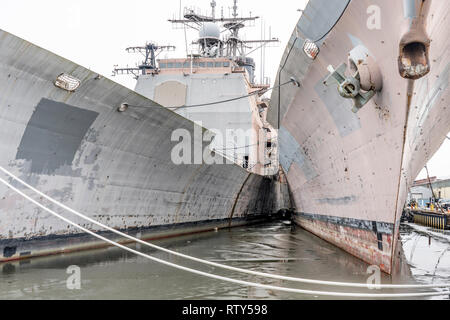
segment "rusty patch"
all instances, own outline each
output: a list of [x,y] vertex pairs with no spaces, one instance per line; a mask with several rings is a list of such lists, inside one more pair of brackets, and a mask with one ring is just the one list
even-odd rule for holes
[[401,49],[399,59],[398,61],[399,65],[399,70],[400,74],[403,78],[415,80],[420,78],[424,76],[430,72],[430,64],[428,54],[428,47],[424,43],[420,42],[412,42],[407,44]]
[[335,245],[356,257],[371,265],[378,265],[382,271],[391,275],[391,260],[392,234],[387,234],[372,230],[365,230],[336,224],[318,220],[312,220],[299,216],[295,216],[295,222],[306,230],[314,234],[322,239]]

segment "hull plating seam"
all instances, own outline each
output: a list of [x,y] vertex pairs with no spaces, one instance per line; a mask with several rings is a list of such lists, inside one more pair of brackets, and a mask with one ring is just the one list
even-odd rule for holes
[[332,216],[316,214],[302,213],[295,213],[296,216],[300,216],[307,219],[315,220],[319,220],[325,222],[343,226],[355,228],[363,230],[368,230],[373,231],[384,234],[392,235],[394,226],[392,223],[371,221],[351,218],[347,218]]

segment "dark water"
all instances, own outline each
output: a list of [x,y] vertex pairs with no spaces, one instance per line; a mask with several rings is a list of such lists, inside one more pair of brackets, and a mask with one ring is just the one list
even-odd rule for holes
[[[168,267],[116,248],[42,258],[0,265],[0,299],[330,299],[330,297],[287,293],[248,287],[207,278]],[[366,283],[368,265],[298,227],[294,228],[279,222],[269,224],[238,228],[153,242],[158,245],[190,255],[209,260],[220,261],[237,267],[269,273],[324,280]],[[408,263],[401,274],[394,277],[381,273],[381,283],[428,283],[449,281],[450,273],[450,234],[434,234],[430,240],[426,228],[415,230],[408,226],[402,226],[402,239],[405,256]],[[134,245],[132,247],[157,257],[200,270],[247,281],[313,290],[377,293],[381,291],[356,288],[326,287],[312,284],[292,283],[271,279],[265,279],[208,267],[147,248]],[[68,267],[73,265],[78,266],[81,272],[81,290],[69,290],[66,283],[69,276],[66,272]],[[383,290],[382,293],[418,292],[409,290]],[[439,296],[432,299],[448,299],[448,296]]]

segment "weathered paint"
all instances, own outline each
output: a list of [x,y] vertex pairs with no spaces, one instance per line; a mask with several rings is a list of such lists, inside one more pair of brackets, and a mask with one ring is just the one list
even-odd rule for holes
[[335,87],[326,86],[324,83],[326,76],[317,83],[314,89],[321,100],[327,108],[329,114],[332,118],[334,122],[335,127],[338,129],[339,133],[342,137],[349,135],[353,132],[361,128],[361,124],[357,115],[352,112],[353,102],[349,99],[341,99],[338,92]]
[[[333,24],[340,16],[347,4],[347,1],[314,0],[309,3],[302,14],[302,18],[298,22],[288,43],[281,60],[280,68],[277,74],[277,84],[284,83],[293,77],[298,81],[303,80],[313,65],[313,61],[302,50],[305,38],[313,41],[320,40],[316,43],[320,49],[325,39],[319,39],[329,31]],[[274,88],[271,99],[271,108],[269,109],[268,120],[274,127],[279,128],[278,119],[283,119],[292,100],[299,88],[287,86],[286,87]]]
[[[107,247],[111,245],[86,234],[68,234],[64,235],[51,235],[27,239],[24,238],[0,240],[0,262],[5,262],[32,258],[51,255],[76,252]],[[207,232],[214,232],[219,229],[248,225],[267,221],[274,217],[264,216],[249,216],[245,218],[225,219],[165,225],[151,227],[129,228],[120,231],[124,232],[129,235],[145,241],[149,241],[154,240]],[[111,232],[98,231],[97,233],[111,240],[121,244],[128,244],[133,243],[133,241],[116,235]]]
[[303,172],[306,178],[309,180],[314,178],[318,175],[313,166],[306,152],[297,142],[285,127],[281,127],[279,131],[280,157],[280,163],[285,171],[285,172],[289,172],[292,162],[295,162]]
[[85,135],[97,117],[98,113],[43,98],[38,104],[28,123],[19,146],[16,159],[24,159],[31,162],[30,172],[39,174],[46,173],[48,174],[53,173],[63,165],[71,165]]
[[404,16],[405,18],[409,18],[411,19],[416,17],[416,9],[415,0],[403,0]]
[[[341,219],[334,217],[327,217],[323,215],[298,214],[293,217],[297,224],[321,238],[333,244],[355,256],[368,263],[378,265],[383,272],[391,273],[391,256],[393,241],[392,229],[393,225],[388,223],[381,223],[374,221],[368,221],[353,219]],[[377,226],[381,226],[380,230]]]
[[[76,64],[0,30],[0,165],[54,199],[110,227],[122,230],[170,226],[180,227],[173,234],[182,234],[191,230],[187,223],[211,222],[207,229],[228,225],[231,212],[236,221],[247,221],[252,215],[262,218],[287,206],[284,194],[287,188],[280,188],[277,178],[268,179],[248,173],[237,165],[175,164],[171,161],[171,150],[178,143],[170,141],[174,129],[185,129],[204,150],[208,144],[194,135],[195,130],[204,130],[185,118],[128,89]],[[80,248],[90,248],[95,241],[83,242],[77,229],[38,208],[1,184],[0,189],[0,259],[17,259],[30,254],[47,254]],[[73,93],[54,86],[55,80],[63,72],[81,80],[81,85]],[[28,191],[30,196],[92,231],[103,231],[99,227],[71,215]],[[122,103],[144,108],[129,108],[124,112],[117,112]],[[22,245],[13,253],[10,241],[19,241]]]
[[[296,27],[280,64],[279,74],[282,82],[293,75],[302,85],[298,88],[282,88],[280,98],[276,89],[273,93],[268,118],[275,127],[280,117],[281,132],[289,132],[289,138],[279,141],[287,141],[290,146],[307,150],[308,158],[318,175],[312,179],[308,178],[299,164],[294,161],[297,157],[290,147],[280,146],[280,160],[285,170],[296,211],[314,214],[316,218],[298,222],[305,228],[372,264],[383,264],[383,269],[389,273],[395,263],[398,230],[401,213],[409,187],[419,172],[440,146],[450,129],[450,116],[448,82],[448,68],[449,62],[448,47],[449,39],[448,18],[450,5],[448,1],[426,1],[426,9],[422,1],[414,1],[414,9],[423,16],[413,23],[421,22],[427,36],[432,40],[429,49],[431,69],[427,75],[414,81],[402,78],[399,73],[398,59],[405,34],[411,30],[412,6],[404,11],[403,1],[376,1],[360,0],[351,2],[342,17],[324,39],[318,43],[321,50],[315,60],[309,59],[300,48],[304,38],[310,37]],[[347,60],[350,51],[358,45],[363,45],[373,57],[382,74],[383,88],[356,114],[352,113],[348,102],[337,94],[337,87],[326,89],[320,84],[329,73],[327,69],[329,65],[336,67]],[[317,216],[335,216],[338,219],[354,219],[387,224],[392,230],[388,239],[393,242],[388,247],[383,241],[383,251],[378,253],[378,235],[372,231],[359,232],[338,228],[335,224],[322,221]],[[319,28],[326,34],[319,16],[328,17],[329,26],[335,22],[336,13],[330,6],[330,1],[310,0],[297,26],[302,24],[319,23]],[[366,28],[369,15],[366,8],[375,3],[381,10],[381,30]],[[368,245],[366,249],[359,249],[360,244]],[[363,238],[371,239],[370,243]]]

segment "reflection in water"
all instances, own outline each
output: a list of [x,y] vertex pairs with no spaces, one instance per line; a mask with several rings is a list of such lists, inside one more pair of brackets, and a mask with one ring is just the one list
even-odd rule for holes
[[411,272],[418,281],[426,283],[444,283],[449,281],[450,277],[450,231],[444,231],[417,225],[413,224],[404,224],[401,230],[403,249],[409,263]]
[[[117,248],[109,248],[93,251],[35,259],[21,262],[0,264],[0,299],[323,299],[328,298],[280,292],[237,285],[206,278],[161,265]],[[278,222],[263,225],[238,228],[171,239],[155,241],[155,244],[193,256],[251,270],[290,276],[335,281],[366,283],[368,277],[367,264],[298,227],[291,227]],[[450,277],[450,253],[444,254],[449,250],[450,236],[446,235],[434,236],[430,246],[426,231],[416,230],[406,226],[401,229],[405,257],[412,267],[393,277],[382,273],[382,283],[423,283],[442,282]],[[157,257],[179,264],[204,271],[243,280],[281,286],[317,290],[377,293],[374,289],[327,287],[309,284],[293,283],[232,272],[203,265],[138,245],[132,247]],[[81,270],[81,290],[67,290],[66,280],[71,276],[66,273],[67,268],[73,265],[79,266]],[[398,293],[406,290],[383,290],[384,293]]]

